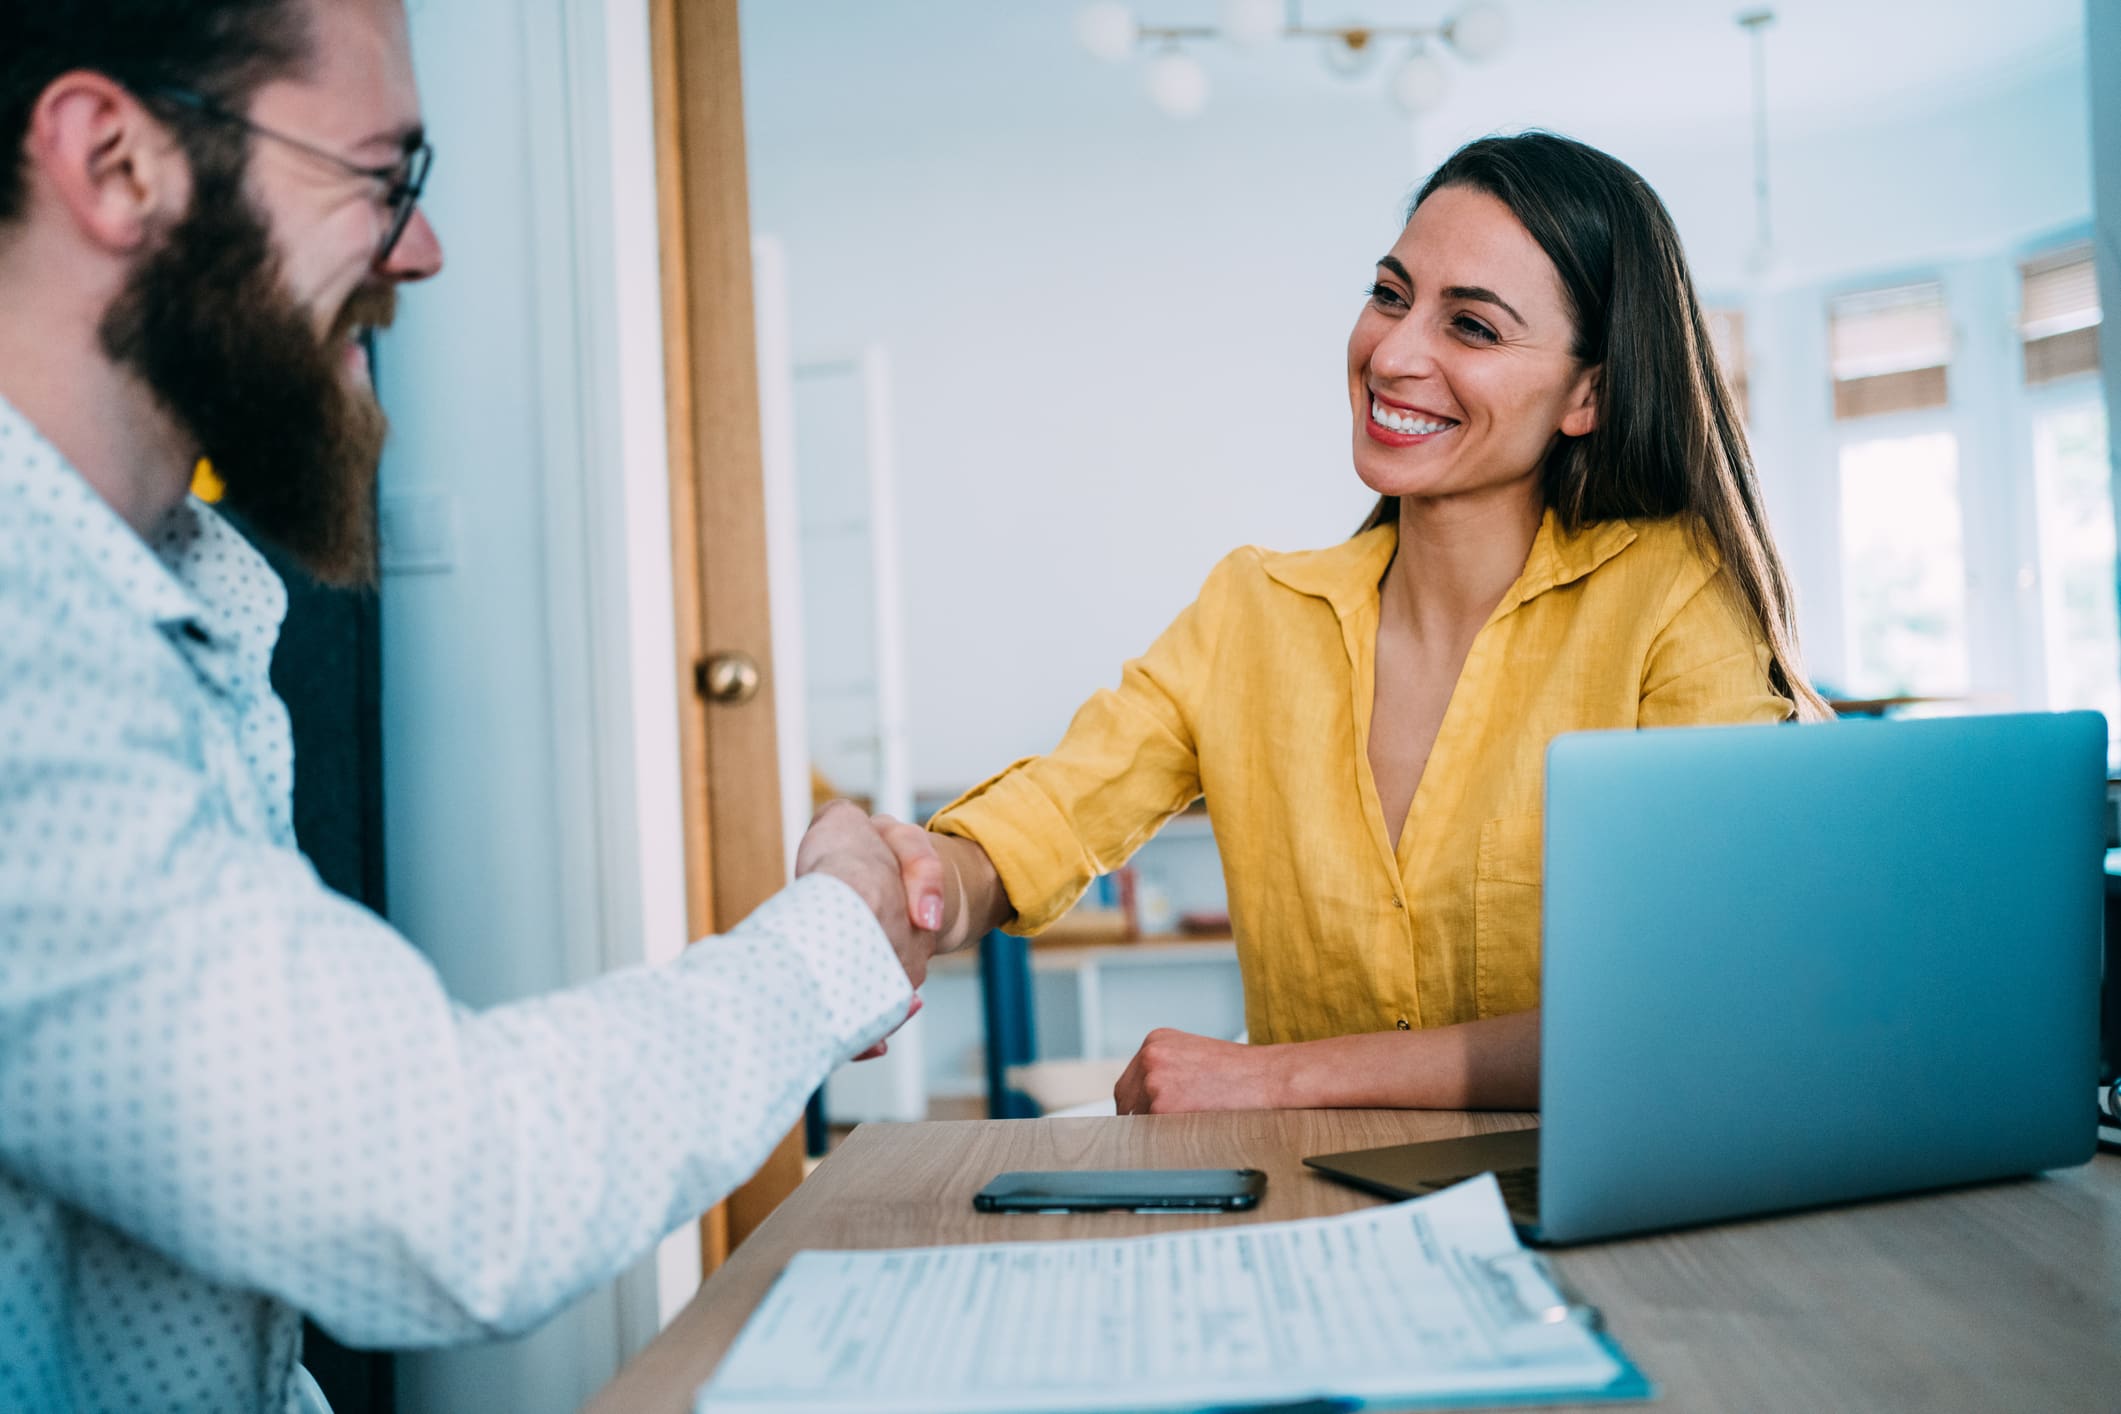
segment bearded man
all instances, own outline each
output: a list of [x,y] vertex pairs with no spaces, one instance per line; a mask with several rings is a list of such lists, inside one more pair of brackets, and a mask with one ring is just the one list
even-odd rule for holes
[[452,1004],[422,957],[383,922],[327,890],[292,844],[288,720],[266,677],[285,592],[261,558],[187,488],[197,459],[210,458],[232,507],[323,581],[358,586],[374,579],[373,481],[384,434],[360,336],[389,322],[398,287],[438,273],[442,250],[418,204],[429,163],[399,0],[13,0],[0,9],[0,1409],[289,1411],[322,1403],[299,1363],[301,1312],[351,1344],[396,1347],[492,1337],[525,1329],[618,1272],[753,1171],[829,1069],[902,1022],[936,939],[910,926],[899,861],[855,810],[827,811],[798,855],[799,881],[732,932],[665,968],[625,971],[569,992],[475,1014]]

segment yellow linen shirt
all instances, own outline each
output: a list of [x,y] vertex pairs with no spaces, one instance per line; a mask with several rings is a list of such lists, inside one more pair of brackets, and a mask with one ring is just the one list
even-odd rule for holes
[[1715,563],[1679,520],[1595,523],[1570,536],[1547,513],[1520,574],[1475,639],[1447,708],[1394,855],[1368,761],[1381,581],[1397,547],[1396,526],[1382,526],[1328,549],[1294,554],[1241,548],[1216,566],[1199,597],[1122,676],[1120,687],[1093,695],[1050,755],[1019,761],[938,813],[930,828],[976,841],[991,858],[1017,915],[1010,930],[1033,935],[1068,909],[1096,876],[1119,866],[1171,816],[1204,794],[1222,859],[1253,1042],[1290,1042],[1382,1029],[1432,1027],[1520,1011],[1538,1005],[1544,750],[1556,734],[1583,729],[1782,721],[1793,708],[1769,686],[1767,649]]

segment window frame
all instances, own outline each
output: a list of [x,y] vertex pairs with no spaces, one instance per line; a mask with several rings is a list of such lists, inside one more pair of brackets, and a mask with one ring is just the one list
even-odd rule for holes
[[[2054,681],[2049,669],[2048,645],[2054,640],[2047,619],[2052,599],[2039,540],[2039,489],[2034,426],[2042,416],[2086,405],[2105,406],[2105,384],[2097,369],[2038,384],[2019,383],[2018,392],[2019,416],[2013,422],[2017,428],[2020,458],[2013,480],[2017,483],[2032,533],[2031,548],[2021,568],[2018,583],[2031,600],[2032,617],[2027,635],[2029,647],[2037,658],[2037,669],[2019,703],[2028,710],[2053,710]],[[2109,449],[2115,436],[2114,410],[2106,407]],[[2121,723],[2109,723],[2110,737],[2121,733]],[[2121,555],[2121,526],[2117,526],[2117,555]],[[2109,494],[2113,495],[2110,449]],[[2121,500],[2115,510],[2121,515]]]

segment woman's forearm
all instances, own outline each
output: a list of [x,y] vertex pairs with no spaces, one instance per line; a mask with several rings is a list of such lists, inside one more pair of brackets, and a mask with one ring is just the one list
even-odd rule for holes
[[967,945],[1016,915],[995,869],[983,848],[973,841],[955,836],[932,833],[929,838],[945,868],[944,913],[939,950],[950,951]]
[[1539,1101],[1539,1011],[1532,1011],[1421,1031],[1369,1033],[1273,1047],[1278,1075],[1277,1108],[1537,1109]]

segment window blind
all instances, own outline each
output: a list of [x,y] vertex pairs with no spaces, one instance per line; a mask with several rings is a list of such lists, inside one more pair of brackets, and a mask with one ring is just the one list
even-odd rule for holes
[[1836,419],[1847,419],[1947,405],[1948,396],[1947,370],[1952,352],[1952,330],[1940,283],[1931,281],[1847,294],[1834,298],[1829,305],[1830,354]]
[[2088,241],[2037,256],[2021,264],[2021,298],[2019,328],[2022,342],[2026,383],[2038,384],[2097,370],[2099,366],[2097,327],[2101,318],[2093,253]]

